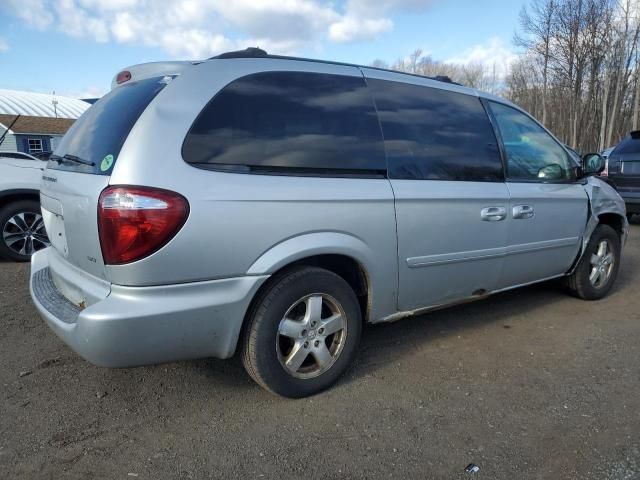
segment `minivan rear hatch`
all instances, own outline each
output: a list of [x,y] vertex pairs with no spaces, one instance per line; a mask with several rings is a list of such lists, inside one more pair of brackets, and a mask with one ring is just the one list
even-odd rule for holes
[[108,280],[102,256],[98,232],[97,210],[100,193],[108,186],[111,173],[118,160],[118,156],[127,137],[140,116],[154,98],[170,81],[172,77],[156,77],[129,83],[112,90],[85,112],[71,127],[48,162],[41,188],[41,203],[45,225],[53,246],[68,262],[93,275]]

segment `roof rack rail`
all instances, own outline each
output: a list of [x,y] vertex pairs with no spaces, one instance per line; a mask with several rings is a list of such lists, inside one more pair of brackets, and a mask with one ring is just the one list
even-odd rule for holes
[[257,47],[248,47],[248,48],[241,50],[226,52],[210,58],[211,59],[219,59],[242,58],[246,58],[267,57],[268,55],[266,51]]
[[389,72],[429,79],[454,85],[463,86],[462,84],[453,81],[450,77],[445,75],[429,76],[378,67],[366,66],[355,64],[335,61],[315,59],[308,58],[268,54],[266,51],[257,47],[248,47],[247,49],[222,53],[209,59],[257,58],[262,58],[288,60],[304,61],[327,64],[347,66],[361,68],[366,68],[374,70]]
[[437,75],[433,77],[430,77],[435,80],[447,83],[449,83],[458,85],[462,85],[458,83],[453,81],[449,76],[445,75]]

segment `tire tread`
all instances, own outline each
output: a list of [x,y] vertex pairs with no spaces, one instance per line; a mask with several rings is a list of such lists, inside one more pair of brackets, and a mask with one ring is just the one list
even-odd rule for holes
[[319,273],[335,277],[336,282],[342,282],[349,286],[340,276],[328,270],[311,266],[302,266],[283,271],[271,278],[266,286],[252,304],[248,313],[241,339],[241,361],[249,376],[261,387],[276,395],[283,395],[276,391],[270,386],[261,373],[256,362],[258,351],[258,337],[251,333],[258,330],[261,324],[266,321],[266,314],[274,300],[291,286],[305,277]]
[[576,267],[573,273],[565,278],[564,284],[571,295],[584,300],[596,300],[603,297],[607,294],[614,282],[620,265],[620,250],[618,250],[617,265],[614,266],[611,282],[603,294],[595,294],[589,282],[588,275],[585,274],[585,263],[589,262],[588,252],[590,251],[594,243],[607,236],[615,237],[619,244],[620,238],[617,232],[611,227],[605,224],[601,224],[596,227],[586,248],[585,253]]

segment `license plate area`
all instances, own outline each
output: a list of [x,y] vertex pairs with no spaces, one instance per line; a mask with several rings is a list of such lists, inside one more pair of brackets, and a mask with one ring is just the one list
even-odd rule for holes
[[66,258],[68,255],[68,248],[63,215],[49,211],[43,206],[41,208],[46,230],[51,244],[56,250]]

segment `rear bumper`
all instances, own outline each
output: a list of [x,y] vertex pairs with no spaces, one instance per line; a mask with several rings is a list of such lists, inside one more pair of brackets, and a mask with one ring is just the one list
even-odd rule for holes
[[104,298],[93,300],[89,306],[74,304],[62,294],[56,284],[74,279],[59,279],[60,273],[52,270],[60,260],[50,263],[50,257],[59,255],[49,248],[36,253],[32,258],[30,290],[34,304],[51,329],[78,354],[95,365],[107,367],[127,367],[205,357],[228,358],[234,354],[245,313],[255,293],[268,276],[251,276],[183,284],[145,287],[127,287],[112,285]]

